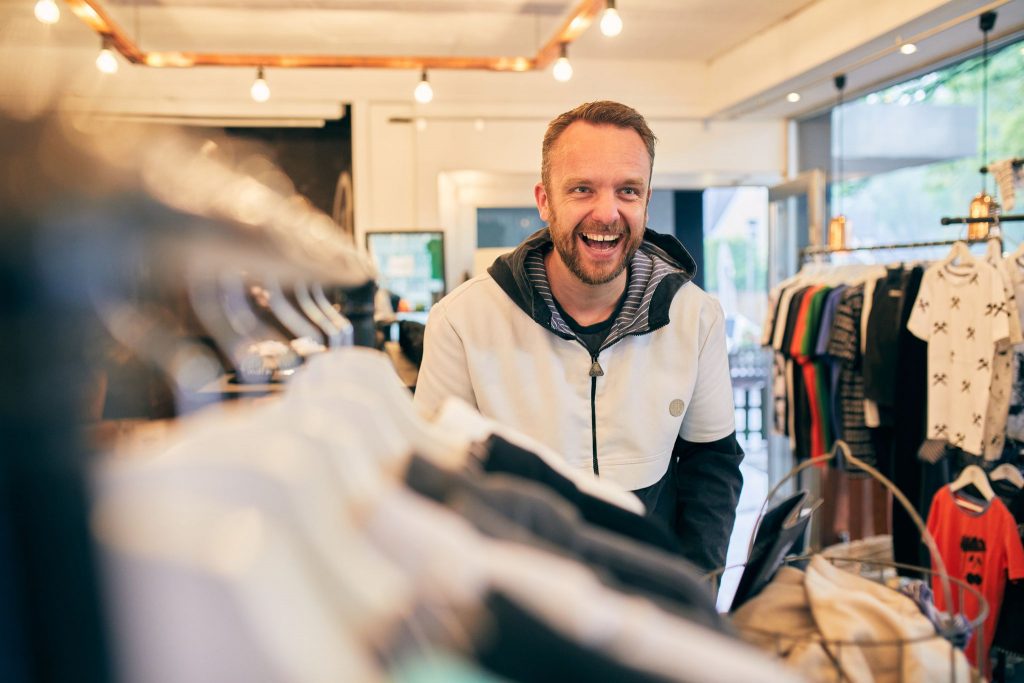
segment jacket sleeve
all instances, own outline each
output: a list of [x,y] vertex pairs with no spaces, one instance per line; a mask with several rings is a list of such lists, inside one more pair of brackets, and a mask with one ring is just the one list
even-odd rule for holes
[[675,528],[686,557],[707,571],[723,566],[734,522],[742,478],[739,467],[744,452],[736,441],[734,403],[725,332],[724,313],[716,300],[702,312],[702,339],[699,351],[696,383],[673,450],[674,476],[677,498]]
[[438,412],[445,399],[451,396],[458,397],[476,409],[477,405],[469,373],[466,352],[461,338],[449,319],[447,307],[441,302],[433,307],[429,315],[424,332],[423,356],[418,375],[413,404],[422,415],[431,418]]
[[736,516],[736,510],[743,482],[740,466],[744,454],[733,433],[726,437],[710,443],[696,443],[677,438],[673,452],[676,507],[674,525],[684,556],[706,572],[725,565],[727,551]]

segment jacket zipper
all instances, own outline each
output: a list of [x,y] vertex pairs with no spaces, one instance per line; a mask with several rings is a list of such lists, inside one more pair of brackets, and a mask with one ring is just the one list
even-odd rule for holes
[[596,394],[597,378],[605,374],[598,360],[598,355],[591,355],[592,364],[589,373],[591,380],[591,413],[592,435],[592,465],[595,476],[600,476],[599,472],[599,468],[597,444],[596,418]]

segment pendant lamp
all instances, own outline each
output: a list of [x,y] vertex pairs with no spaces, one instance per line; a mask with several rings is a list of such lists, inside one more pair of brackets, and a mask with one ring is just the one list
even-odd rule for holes
[[[982,134],[980,176],[981,174],[981,191],[972,199],[969,209],[969,217],[974,218],[998,217],[999,205],[996,201],[987,191],[987,159],[988,155],[987,138],[988,116],[988,36],[995,24],[996,12],[985,12],[979,16],[979,26],[983,34],[982,72],[983,76],[982,91]],[[991,224],[986,221],[976,223],[968,223],[968,240],[984,239],[988,236]]]
[[837,170],[833,173],[832,184],[835,200],[836,214],[829,220],[827,239],[827,245],[829,250],[841,250],[845,248],[847,243],[847,219],[842,213],[842,201],[840,184],[842,180],[843,170],[843,136],[842,121],[843,93],[846,82],[845,74],[835,75],[834,83],[838,93],[837,104],[833,117],[836,130],[836,153],[834,157],[834,165]]

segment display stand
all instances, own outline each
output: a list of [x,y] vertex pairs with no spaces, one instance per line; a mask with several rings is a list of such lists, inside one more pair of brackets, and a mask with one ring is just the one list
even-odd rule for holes
[[[784,483],[808,467],[821,465],[839,457],[867,473],[886,487],[906,510],[921,532],[922,540],[928,548],[936,569],[926,568],[898,563],[869,560],[858,560],[863,565],[877,568],[879,581],[886,568],[909,569],[929,576],[938,575],[947,605],[962,604],[965,594],[971,594],[978,600],[979,612],[972,620],[963,615],[973,633],[982,628],[989,613],[988,602],[980,592],[963,581],[949,576],[934,539],[914,507],[906,497],[892,482],[873,467],[852,455],[848,446],[843,440],[837,440],[830,453],[809,459],[791,469],[769,492],[761,508],[751,538],[748,556],[768,504]],[[844,648],[899,648],[901,661],[907,647],[937,638],[944,638],[943,634],[937,632],[932,635],[914,639],[886,640],[844,640],[826,639],[818,635],[808,637],[832,652],[841,653]],[[799,641],[800,637],[785,633],[748,629],[762,637],[772,639],[776,645],[776,651],[781,652],[781,643]],[[720,568],[706,576],[713,587],[719,584],[718,578],[726,571],[744,567],[744,563]],[[950,683],[967,683],[957,679],[955,663],[955,649],[950,647]],[[975,639],[979,666],[984,660],[984,639],[979,637]],[[837,656],[835,660],[835,680],[841,681],[846,679],[840,665],[841,658]],[[808,560],[813,554],[787,558],[784,563],[791,564]],[[834,564],[851,561],[851,557],[833,557],[820,555]],[[951,600],[955,586],[959,600],[956,604]],[[980,676],[974,671],[972,681],[980,680]]]

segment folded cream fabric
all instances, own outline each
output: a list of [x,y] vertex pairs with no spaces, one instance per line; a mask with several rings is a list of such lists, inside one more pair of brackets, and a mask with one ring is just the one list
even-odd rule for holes
[[[781,658],[811,681],[836,681],[841,667],[842,676],[853,683],[970,681],[969,664],[962,653],[936,634],[932,624],[909,598],[880,584],[837,568],[828,560],[819,555],[812,558],[806,572],[787,566],[780,569],[773,581],[756,597],[748,601],[732,615],[733,625],[746,640]],[[878,645],[884,642],[900,642],[904,645]],[[955,677],[950,676],[951,661]],[[923,638],[921,642],[906,642]]]
[[818,629],[811,613],[804,584],[804,573],[796,568],[785,566],[780,569],[771,583],[767,585],[757,597],[748,601],[731,616],[733,624],[744,639],[781,658],[790,666],[804,674],[810,680],[835,680],[836,667],[827,651],[821,645]]
[[[950,643],[935,634],[935,628],[908,597],[875,582],[837,568],[821,555],[813,557],[805,574],[804,584],[814,619],[825,642],[839,641],[863,643],[863,646],[827,646],[848,679],[854,683],[876,683],[951,680],[970,681],[968,662],[961,651],[953,650]],[[903,645],[877,645],[889,641],[903,642]],[[951,661],[955,671],[955,679],[950,676]],[[923,638],[922,642],[907,642]]]

